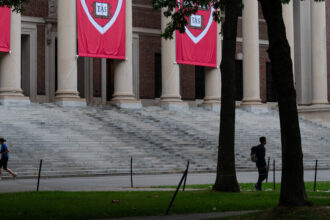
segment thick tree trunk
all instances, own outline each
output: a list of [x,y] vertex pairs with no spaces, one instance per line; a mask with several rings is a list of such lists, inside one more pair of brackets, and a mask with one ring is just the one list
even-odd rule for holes
[[282,153],[282,170],[281,189],[279,205],[282,206],[300,206],[309,204],[305,189],[304,182],[303,155],[301,145],[301,140],[298,116],[296,100],[296,92],[294,86],[292,63],[290,52],[290,47],[286,37],[285,25],[283,21],[281,0],[259,0],[261,4],[264,16],[266,20],[268,28],[269,46],[268,52],[272,65],[272,75],[277,87],[281,133]]
[[236,48],[237,24],[239,5],[239,0],[227,0],[225,10],[225,21],[223,24],[223,51],[221,67],[222,93],[221,105],[220,124],[219,142],[218,157],[216,181],[213,187],[213,189],[217,191],[236,192],[240,191],[236,176],[235,163],[235,152],[234,148],[235,142],[235,97],[236,93],[235,74],[235,60]]

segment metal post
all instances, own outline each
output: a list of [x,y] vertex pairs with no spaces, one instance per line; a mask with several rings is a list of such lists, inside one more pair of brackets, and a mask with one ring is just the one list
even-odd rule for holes
[[268,157],[268,163],[267,168],[268,166],[267,172],[266,183],[268,183],[268,177],[269,171],[270,167],[269,169],[270,163],[270,157]]
[[276,172],[275,167],[275,159],[273,162],[273,190],[275,190],[275,170]]
[[314,183],[314,193],[316,190],[316,186],[317,174],[318,164],[318,160],[316,160],[315,168],[315,172]]
[[190,161],[188,160],[186,171],[187,174],[186,175],[184,181],[183,187],[183,191],[185,191],[186,183],[187,177],[189,166]]
[[165,215],[169,215],[168,214],[173,203],[180,188],[184,179],[185,177],[186,179],[187,171],[188,170],[186,170],[183,175],[175,192],[174,196],[173,196],[171,201],[165,213]]
[[131,164],[130,162],[130,168],[131,182],[131,188],[133,188],[133,164],[132,166],[133,162],[133,158],[131,156],[131,162],[130,160]]
[[42,164],[42,160],[41,158],[40,163],[38,176],[37,189],[37,193],[39,190],[40,180],[41,172]]

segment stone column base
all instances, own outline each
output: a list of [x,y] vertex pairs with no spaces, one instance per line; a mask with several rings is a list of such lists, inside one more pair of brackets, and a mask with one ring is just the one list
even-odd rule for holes
[[185,102],[180,99],[175,99],[177,100],[171,99],[167,99],[161,98],[159,105],[163,108],[167,110],[188,111],[186,110],[189,110],[189,104]]
[[114,95],[114,97],[109,103],[109,104],[114,105],[120,108],[127,109],[141,109],[142,107],[141,101],[136,99],[133,95],[126,94],[123,94],[119,95]]
[[121,99],[123,100],[119,99],[114,99],[116,100],[112,100],[108,103],[111,105],[114,105],[120,108],[127,109],[141,109],[142,107],[141,101],[135,99],[129,100]]
[[257,113],[265,113],[270,111],[268,105],[267,105],[260,103],[258,104],[253,104],[255,105],[249,104],[251,105],[244,104],[239,106],[239,108],[246,110],[250,112]]
[[215,101],[211,102],[206,101],[201,104],[199,105],[198,106],[207,110],[216,112],[220,112],[221,106],[219,101]]
[[262,105],[262,103],[260,99],[256,100],[245,100],[243,99],[241,103],[241,106],[245,106],[258,105]]
[[330,113],[330,104],[323,104],[321,105],[312,105],[306,106],[298,105],[298,112],[316,112],[329,111]]
[[329,102],[312,102],[312,106],[325,106],[329,105]]
[[87,106],[86,101],[85,99],[78,97],[55,97],[55,103],[60,106],[63,107],[85,107]]
[[31,102],[30,101],[29,97],[26,97],[22,95],[0,95],[0,105],[9,106],[23,106],[30,105]]

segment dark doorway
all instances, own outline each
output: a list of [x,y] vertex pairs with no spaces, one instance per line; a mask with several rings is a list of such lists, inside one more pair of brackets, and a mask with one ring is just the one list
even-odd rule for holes
[[29,97],[30,95],[30,71],[30,36],[28,35],[22,35],[21,38],[21,87],[23,91],[24,96]]
[[156,53],[155,56],[155,98],[159,98],[161,97],[162,89],[162,72],[161,59],[161,55],[160,53]]
[[267,102],[276,102],[278,101],[277,96],[277,91],[276,86],[272,78],[272,66],[270,62],[267,62],[266,65],[266,69],[267,85]]
[[236,60],[236,101],[241,101],[243,98],[243,61],[241,60]]
[[93,82],[93,92],[92,97],[96,97],[101,98],[102,96],[102,71],[101,58],[93,58],[93,78],[92,76]]
[[77,75],[78,81],[78,91],[81,98],[86,98],[85,89],[85,58],[83,57],[79,57],[77,62],[78,68],[78,77]]
[[196,99],[204,99],[205,95],[205,68],[201,66],[195,66],[195,93]]
[[58,89],[58,41],[56,37],[55,40],[55,95]]
[[114,61],[109,59],[108,58],[106,63],[107,65],[107,76],[106,85],[107,101],[110,101],[112,99],[114,91]]

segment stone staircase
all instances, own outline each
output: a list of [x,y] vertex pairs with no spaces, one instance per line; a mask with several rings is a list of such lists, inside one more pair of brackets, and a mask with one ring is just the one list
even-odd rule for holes
[[[0,136],[4,136],[11,151],[10,156],[9,167],[18,172],[20,177],[34,177],[38,174],[39,160],[43,158],[42,176],[64,176],[118,174],[126,174],[130,172],[130,158],[133,157],[133,165],[134,173],[165,173],[182,172],[185,168],[187,160],[190,160],[190,172],[212,172],[216,170],[218,133],[219,129],[219,114],[198,108],[193,108],[188,111],[171,111],[162,109],[158,107],[147,107],[137,110],[120,109],[113,107],[62,108],[53,104],[31,104],[30,106],[20,107],[8,107],[0,106]],[[249,160],[250,148],[258,143],[259,136],[267,136],[267,155],[276,161],[277,170],[281,167],[280,135],[278,112],[274,111],[256,113],[241,109],[237,109],[236,116],[236,164],[238,170],[248,170],[255,169],[255,164]],[[306,170],[314,167],[315,159],[319,159],[319,167],[325,169],[330,168],[330,124],[301,119],[300,122],[304,155],[304,163]]]

